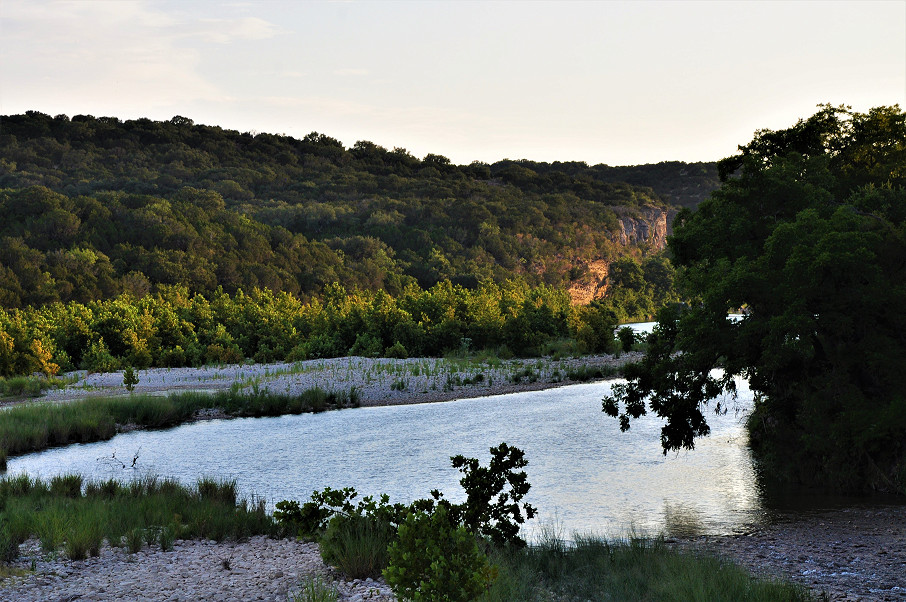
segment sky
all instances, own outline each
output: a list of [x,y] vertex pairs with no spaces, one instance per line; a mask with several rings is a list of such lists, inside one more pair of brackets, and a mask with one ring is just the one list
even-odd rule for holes
[[709,161],[729,156],[759,128],[781,129],[815,113],[818,103],[846,104],[861,112],[878,105],[906,104],[906,0],[808,2],[619,2],[502,2],[260,1],[0,0],[0,115],[39,112],[166,120],[176,115],[234,130],[303,136],[315,130],[338,139],[348,147],[360,140],[406,149],[414,155],[442,154],[458,164],[507,158],[628,165],[672,160]]

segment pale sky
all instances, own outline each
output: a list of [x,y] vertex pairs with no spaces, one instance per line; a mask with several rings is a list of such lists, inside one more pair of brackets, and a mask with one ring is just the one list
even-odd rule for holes
[[408,149],[413,155],[441,154],[460,164],[504,159],[571,160],[622,165],[675,160],[714,160],[730,155],[759,128],[782,129],[815,112],[817,103],[847,104],[863,111],[877,105],[906,104],[906,0],[846,2],[377,2],[92,0],[80,1],[0,0],[0,114],[41,112],[165,120],[177,115],[230,129],[302,136],[315,130],[341,140],[347,147],[359,140]]

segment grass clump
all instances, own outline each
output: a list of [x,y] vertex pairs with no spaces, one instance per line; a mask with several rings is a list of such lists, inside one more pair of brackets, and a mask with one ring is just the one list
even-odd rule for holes
[[288,598],[290,602],[336,602],[339,598],[339,592],[336,584],[326,581],[322,576],[310,576],[302,581],[300,589],[288,594]]
[[[203,479],[194,487],[186,487],[174,480],[147,477],[128,483],[112,481],[85,483],[84,492],[71,485],[77,481],[71,475],[49,484],[24,476],[0,480],[0,499],[6,499],[0,536],[0,544],[18,545],[29,537],[37,535],[46,554],[65,553],[70,559],[82,559],[90,555],[97,555],[105,538],[113,545],[123,542],[130,552],[137,552],[145,545],[172,549],[175,538],[239,539],[258,534],[276,534],[273,518],[266,513],[263,501],[253,502],[237,500],[235,481],[219,482]],[[53,484],[66,482],[71,484],[67,487]]]
[[35,376],[22,376],[0,377],[0,397],[37,397],[41,395],[44,390],[52,388],[60,388],[75,381],[75,378],[65,378],[49,377],[42,375]]
[[337,568],[353,579],[375,578],[380,576],[382,570],[389,565],[388,547],[395,538],[395,528],[387,521],[372,515],[363,515],[354,513],[349,515],[336,515],[331,519],[325,532],[320,541],[321,554],[325,562]]
[[621,368],[613,366],[596,366],[582,365],[580,366],[570,367],[566,369],[566,378],[573,381],[580,382],[586,382],[592,380],[610,378],[621,375]]
[[481,599],[488,602],[562,600],[651,600],[683,602],[688,601],[734,601],[772,602],[807,601],[816,599],[803,587],[787,582],[755,579],[742,567],[706,555],[669,548],[660,538],[649,539],[633,537],[627,540],[610,541],[600,537],[576,535],[572,545],[548,537],[538,544],[524,549],[496,548],[491,551],[491,559],[499,568],[498,576]]

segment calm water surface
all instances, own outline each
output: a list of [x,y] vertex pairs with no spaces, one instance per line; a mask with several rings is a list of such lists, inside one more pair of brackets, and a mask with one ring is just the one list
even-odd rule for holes
[[[760,520],[763,514],[742,424],[743,413],[751,404],[751,395],[741,382],[739,398],[725,416],[709,416],[713,434],[698,442],[694,451],[663,455],[659,444],[660,422],[648,416],[635,422],[628,433],[620,433],[618,423],[601,412],[601,400],[610,390],[611,383],[593,383],[548,390],[431,404],[353,409],[308,415],[199,422],[164,431],[134,431],[100,443],[72,446],[10,459],[8,474],[26,473],[47,478],[56,474],[77,472],[92,478],[127,478],[153,473],[193,484],[200,475],[236,479],[243,495],[260,495],[271,504],[283,499],[305,500],[315,488],[354,486],[362,495],[388,493],[394,502],[426,497],[436,487],[455,500],[461,500],[460,473],[450,467],[449,457],[458,453],[488,461],[488,448],[504,441],[525,450],[530,465],[526,468],[532,488],[526,500],[539,508],[539,518],[526,527],[530,538],[544,525],[555,526],[565,537],[576,531],[621,536],[631,528],[645,533],[728,533]],[[129,464],[137,453],[137,470],[125,470],[111,458],[114,454]]]

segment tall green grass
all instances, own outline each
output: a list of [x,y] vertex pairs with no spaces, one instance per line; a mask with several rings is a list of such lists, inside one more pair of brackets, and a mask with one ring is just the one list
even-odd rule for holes
[[45,389],[54,388],[60,388],[75,381],[76,377],[65,378],[38,376],[15,376],[13,377],[0,377],[0,397],[38,397]]
[[[276,534],[273,518],[266,513],[263,500],[253,503],[237,499],[235,481],[222,482],[203,479],[194,487],[187,487],[174,480],[148,477],[127,483],[112,480],[83,483],[79,475],[66,475],[55,482],[68,484],[63,487],[21,475],[10,479],[0,479],[0,499],[5,499],[5,508],[2,512],[4,527],[0,532],[5,541],[0,541],[0,549],[9,549],[6,560],[17,553],[17,545],[32,536],[38,537],[45,554],[63,554],[72,559],[82,559],[90,555],[97,555],[105,538],[112,545],[119,545],[125,540],[130,551],[137,551],[145,545],[158,545],[165,550],[172,547],[174,539],[239,539],[258,534]],[[75,495],[70,486],[79,482],[80,489]]]
[[208,394],[196,392],[177,393],[166,397],[143,395],[115,398],[91,398],[65,403],[28,403],[0,411],[0,468],[5,467],[5,456],[37,451],[55,446],[104,440],[113,437],[124,424],[147,428],[167,428],[192,420],[200,410],[220,409],[229,416],[244,417],[269,416],[315,412],[358,405],[358,394],[354,388],[346,391],[327,391],[315,387],[298,395],[275,394],[266,390],[246,393],[231,390]]
[[815,599],[805,588],[791,583],[755,578],[740,566],[709,556],[689,551],[679,551],[666,546],[661,539],[631,538],[627,540],[609,541],[600,537],[576,536],[572,546],[550,537],[538,545],[519,550],[491,550],[491,561],[498,566],[498,577],[481,599],[487,602],[529,602],[555,600],[646,600],[685,602],[691,601],[714,602],[726,601],[779,602],[806,601]]

